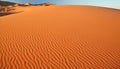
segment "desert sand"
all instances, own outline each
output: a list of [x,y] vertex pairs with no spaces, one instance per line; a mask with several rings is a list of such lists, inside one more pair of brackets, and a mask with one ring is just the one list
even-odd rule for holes
[[16,7],[16,11],[21,13],[19,13],[0,17],[0,69],[120,69],[120,10],[113,9],[100,7],[91,6],[63,5],[59,6],[55,5],[57,6],[38,6],[20,7]]

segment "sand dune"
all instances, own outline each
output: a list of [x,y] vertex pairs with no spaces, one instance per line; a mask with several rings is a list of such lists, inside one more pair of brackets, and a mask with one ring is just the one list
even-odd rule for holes
[[111,9],[98,7],[82,6],[75,6],[69,5],[67,6],[48,6],[46,7],[42,6],[20,7],[15,10],[18,11],[22,11],[21,13],[0,17],[0,69],[120,69],[120,10]]

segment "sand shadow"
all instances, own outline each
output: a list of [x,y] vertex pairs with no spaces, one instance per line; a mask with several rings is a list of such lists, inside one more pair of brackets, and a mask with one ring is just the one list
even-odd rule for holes
[[0,17],[3,16],[5,16],[13,14],[21,13],[22,11],[18,12],[0,12]]

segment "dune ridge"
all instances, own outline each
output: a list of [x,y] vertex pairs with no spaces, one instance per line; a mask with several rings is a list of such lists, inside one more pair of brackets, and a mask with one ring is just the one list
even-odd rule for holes
[[67,6],[62,5],[64,6],[42,6],[20,7],[17,8],[16,11],[23,11],[23,12],[16,14],[11,15],[2,17],[0,17],[0,69],[59,69],[111,69],[120,69],[120,41],[120,11],[118,10],[103,8],[97,7],[81,6],[65,5]]

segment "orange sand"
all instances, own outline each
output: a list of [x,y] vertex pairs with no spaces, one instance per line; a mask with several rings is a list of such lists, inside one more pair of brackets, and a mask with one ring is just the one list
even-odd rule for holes
[[75,6],[69,5],[67,6],[50,6],[22,7],[18,7],[17,9],[22,12],[19,13],[6,16],[0,17],[0,69],[120,69],[120,10],[105,8],[89,6]]

